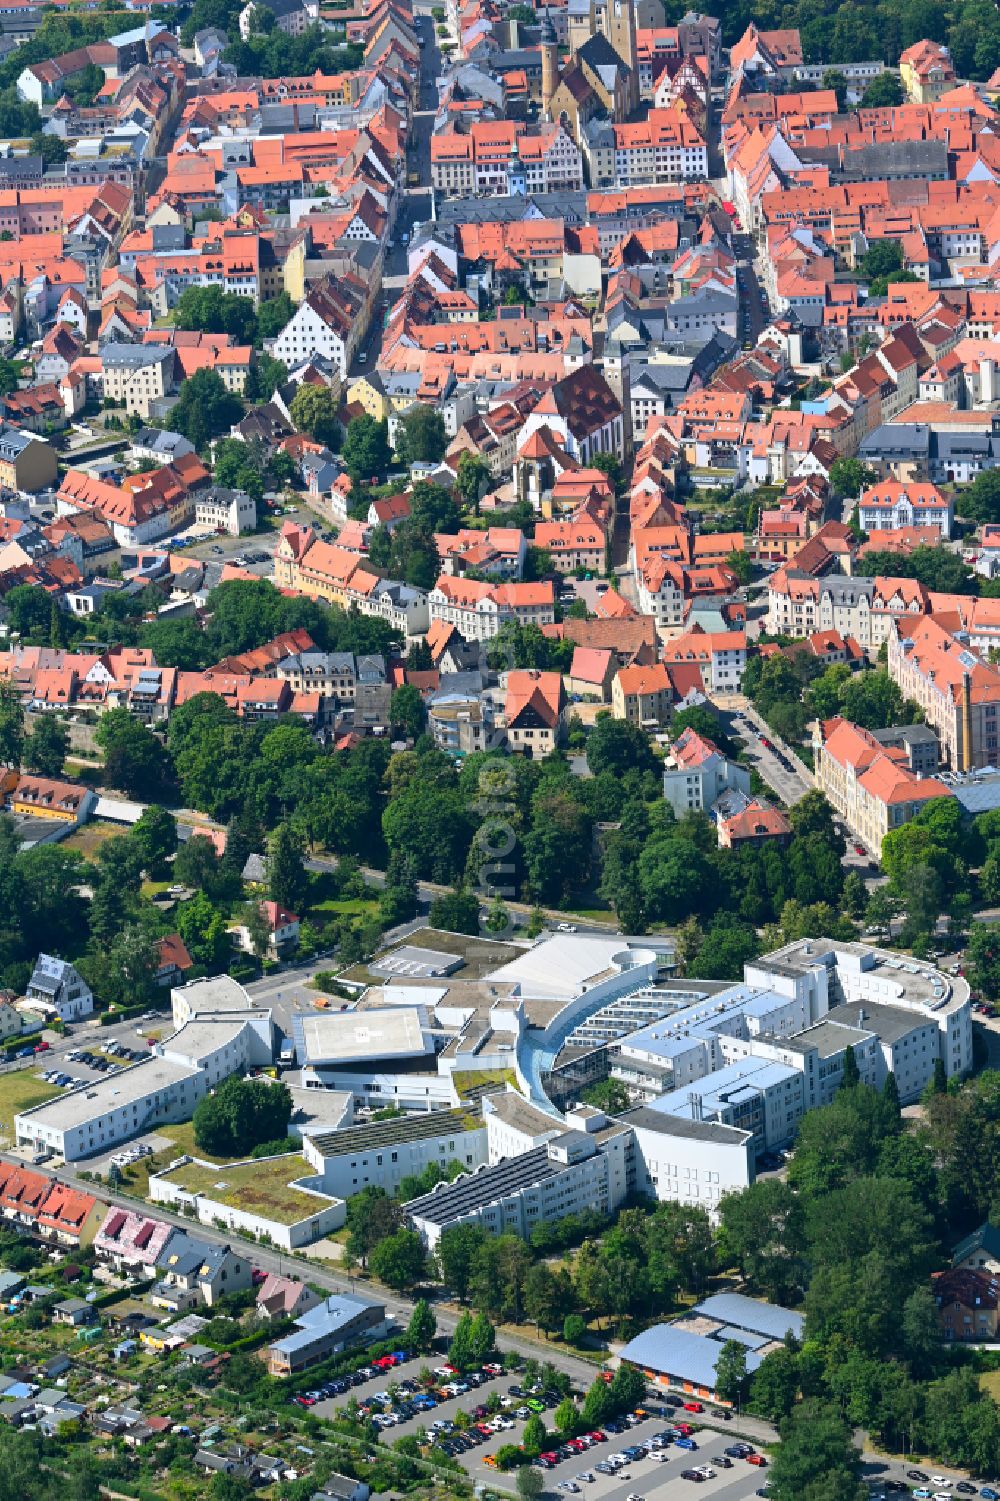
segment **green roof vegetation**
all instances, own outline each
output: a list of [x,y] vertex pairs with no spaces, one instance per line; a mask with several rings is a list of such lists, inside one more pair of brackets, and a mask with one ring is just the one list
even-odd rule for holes
[[193,1161],[160,1175],[164,1180],[181,1189],[240,1211],[285,1224],[291,1224],[317,1213],[331,1201],[306,1193],[293,1185],[292,1179],[309,1175],[312,1170],[296,1152],[273,1159],[257,1159],[222,1167],[198,1161]]

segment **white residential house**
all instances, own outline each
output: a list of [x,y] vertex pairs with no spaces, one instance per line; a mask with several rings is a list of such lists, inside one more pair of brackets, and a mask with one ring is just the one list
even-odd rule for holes
[[74,1022],[92,1014],[94,998],[91,990],[72,964],[55,956],[40,953],[26,991],[25,999],[53,1012],[63,1022]]
[[944,540],[950,538],[954,517],[954,501],[931,483],[923,482],[906,484],[893,480],[888,480],[863,491],[858,504],[858,518],[861,529],[869,533],[918,526],[935,526]]
[[310,290],[274,343],[272,354],[292,369],[318,354],[334,364],[342,381],[346,381],[353,356],[367,330],[370,311],[370,290],[353,275],[337,277],[329,276]]
[[711,741],[689,728],[685,730],[671,748],[671,763],[664,768],[663,779],[664,799],[672,805],[678,818],[689,812],[708,811],[724,792],[736,791],[748,798],[750,794],[750,775],[747,769],[727,759]]
[[257,524],[257,508],[255,500],[244,491],[223,489],[217,487],[197,496],[195,503],[195,521],[197,525],[209,527],[216,531],[237,537],[254,530]]

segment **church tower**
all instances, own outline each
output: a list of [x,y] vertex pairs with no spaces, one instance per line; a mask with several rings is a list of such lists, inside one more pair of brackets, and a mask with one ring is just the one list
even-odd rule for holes
[[616,333],[606,336],[601,366],[606,380],[622,407],[623,419],[623,457],[626,462],[632,457],[634,436],[632,426],[630,354],[627,344],[619,340]]
[[633,0],[607,0],[608,7],[607,26],[607,39],[629,71],[629,112],[637,108],[639,101],[637,44],[636,39],[635,13]]
[[558,49],[554,27],[547,10],[542,25],[540,45],[542,70],[541,83],[541,105],[543,118],[551,119],[550,109],[551,102],[559,81]]
[[575,55],[595,33],[597,29],[594,0],[569,0],[567,11],[568,43],[570,54]]

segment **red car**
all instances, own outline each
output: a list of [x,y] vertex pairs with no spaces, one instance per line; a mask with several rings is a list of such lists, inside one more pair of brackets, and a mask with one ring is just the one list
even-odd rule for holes
[[767,1463],[766,1457],[758,1453],[751,1453],[747,1458],[747,1463],[759,1467],[765,1467]]
[[690,1412],[697,1413],[701,1413],[705,1411],[703,1404],[691,1401],[683,1403],[683,1409]]
[[480,1422],[475,1424],[476,1429],[485,1437],[493,1437],[493,1430],[486,1422]]
[[578,1438],[573,1438],[568,1440],[567,1441],[567,1445],[576,1453],[583,1453],[587,1446]]
[[606,1434],[600,1430],[595,1430],[588,1435],[594,1443],[606,1442]]
[[393,1368],[397,1363],[394,1357],[390,1355],[387,1355],[377,1358],[372,1361],[373,1368],[383,1371]]
[[688,1437],[694,1433],[694,1427],[688,1423],[684,1422],[680,1422],[675,1425],[678,1432],[684,1437]]

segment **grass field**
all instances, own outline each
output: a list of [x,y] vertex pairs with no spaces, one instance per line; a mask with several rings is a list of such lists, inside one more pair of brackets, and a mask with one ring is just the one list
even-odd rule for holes
[[166,1180],[189,1192],[197,1193],[230,1207],[288,1224],[316,1213],[324,1207],[324,1201],[293,1187],[290,1180],[311,1173],[311,1169],[297,1152],[283,1157],[246,1162],[230,1167],[211,1166],[200,1163],[189,1163],[166,1175]]
[[319,914],[343,916],[349,916],[353,918],[364,918],[378,911],[378,899],[350,898],[327,898],[315,904],[308,909],[307,915],[314,919]]
[[195,1141],[193,1121],[164,1125],[157,1128],[157,1134],[167,1137],[175,1144],[177,1150],[173,1155],[185,1154],[199,1157],[209,1162],[224,1165],[245,1159],[239,1158],[227,1158],[213,1157],[198,1147]]
[[123,826],[103,820],[95,820],[77,829],[61,841],[60,848],[77,851],[88,859],[94,859],[101,846],[108,840],[127,832]]
[[600,902],[591,906],[573,906],[566,909],[567,918],[577,917],[586,921],[605,922],[615,924],[617,920],[613,909],[609,904]]
[[42,1103],[62,1092],[58,1087],[42,1080],[31,1069],[18,1069],[0,1075],[0,1137],[14,1138],[14,1116],[20,1112]]
[[91,761],[77,760],[70,757],[64,762],[64,777],[70,780],[84,782],[88,785],[99,786],[102,778],[102,769],[100,765]]

